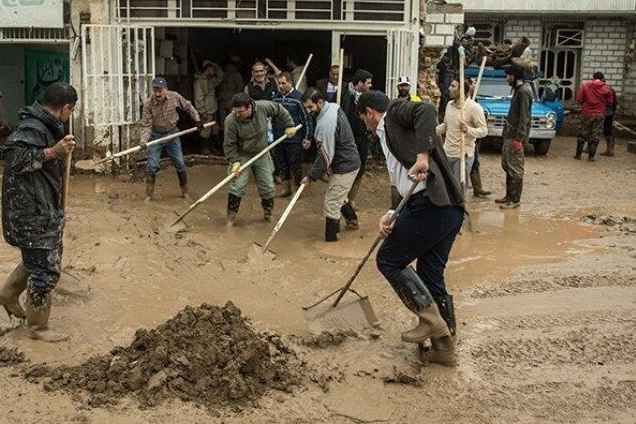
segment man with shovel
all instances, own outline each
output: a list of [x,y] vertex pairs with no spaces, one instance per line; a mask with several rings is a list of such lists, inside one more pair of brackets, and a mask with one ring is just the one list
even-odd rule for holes
[[[371,91],[360,96],[357,110],[369,130],[376,133],[384,153],[391,182],[403,197],[408,193],[415,180],[420,182],[394,224],[390,224],[393,211],[389,211],[379,221],[380,233],[386,237],[379,249],[376,260],[378,268],[389,282],[406,307],[419,317],[419,324],[412,330],[402,333],[402,341],[421,344],[430,338],[433,347],[429,361],[452,366],[455,362],[453,333],[455,326],[452,298],[447,292],[444,279],[444,271],[451,248],[463,222],[464,202],[462,191],[450,168],[441,143],[435,132],[437,121],[435,106],[427,102],[417,103],[398,100],[392,102],[380,91]],[[409,265],[416,260],[416,270]]]
[[[177,123],[179,118],[178,109],[188,113],[195,122],[200,131],[204,129],[203,124],[198,113],[191,103],[176,92],[168,90],[167,81],[161,77],[157,77],[152,82],[153,95],[143,105],[142,131],[141,142],[142,146],[150,141],[178,132]],[[161,153],[165,149],[176,169],[183,198],[189,199],[187,172],[179,137],[169,142],[148,147],[146,190],[146,202],[153,200],[156,176],[160,168]]]
[[[63,232],[65,217],[63,202],[65,161],[75,145],[73,135],[64,135],[64,125],[72,114],[78,98],[75,88],[66,83],[58,82],[50,85],[44,93],[41,101],[20,111],[20,122],[0,151],[5,163],[2,191],[2,213],[3,235],[8,244],[20,248],[22,260],[9,276],[0,292],[0,303],[10,315],[26,319],[31,338],[48,342],[64,341],[68,337],[49,329],[48,324],[51,307],[51,293],[60,278],[61,269]],[[27,293],[24,311],[19,302],[19,296],[25,289]]]
[[[292,118],[288,111],[281,105],[270,101],[253,101],[247,93],[237,93],[232,100],[232,113],[226,117],[224,128],[224,153],[230,165],[230,172],[238,174],[241,165],[268,146],[268,120],[273,120],[275,127],[284,128],[284,134],[293,139],[297,131]],[[264,218],[267,222],[271,221],[275,194],[273,174],[274,168],[270,154],[266,154],[255,162],[252,167],[264,212]],[[230,227],[234,225],[240,206],[241,200],[245,193],[249,178],[247,172],[239,175],[233,181],[228,194],[227,219]]]
[[303,179],[302,184],[308,185],[313,181],[320,179],[326,173],[329,177],[328,187],[325,196],[323,211],[326,217],[325,232],[325,241],[333,242],[338,240],[337,234],[340,227],[340,219],[343,215],[348,222],[357,221],[357,216],[355,211],[347,200],[348,195],[360,169],[361,163],[353,133],[345,113],[337,104],[326,102],[324,93],[314,88],[310,88],[304,97],[304,104],[308,111],[316,117],[316,126],[314,135],[319,151],[309,174]]

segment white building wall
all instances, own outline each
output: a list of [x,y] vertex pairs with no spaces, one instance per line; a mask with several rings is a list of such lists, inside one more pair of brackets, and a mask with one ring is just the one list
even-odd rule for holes
[[542,37],[543,25],[541,21],[542,20],[525,18],[516,18],[507,20],[504,26],[503,38],[512,40],[513,43],[525,36],[529,39],[531,43],[530,45],[534,55],[537,59],[542,43]]
[[581,81],[590,80],[593,73],[599,71],[603,73],[606,79],[607,83],[613,87],[619,95],[623,93],[623,78],[625,62],[627,31],[627,23],[623,21],[615,19],[605,19],[601,20],[589,20],[585,22],[584,46],[582,52]]
[[623,87],[623,94],[620,105],[623,112],[636,117],[636,25],[633,25],[630,32],[628,34],[627,48],[631,55],[629,60],[625,65],[625,73]]

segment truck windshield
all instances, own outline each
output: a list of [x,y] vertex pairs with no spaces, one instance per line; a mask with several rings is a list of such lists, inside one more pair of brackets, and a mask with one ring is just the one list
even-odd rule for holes
[[505,79],[482,79],[481,83],[479,88],[478,97],[494,98],[509,97],[511,96],[511,88],[508,84]]

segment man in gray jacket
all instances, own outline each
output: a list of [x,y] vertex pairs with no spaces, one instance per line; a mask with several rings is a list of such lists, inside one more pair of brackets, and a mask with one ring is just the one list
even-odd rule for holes
[[[233,226],[250,176],[246,173],[239,173],[239,167],[268,146],[268,119],[272,119],[278,128],[285,128],[285,135],[292,138],[296,133],[293,119],[287,110],[279,104],[268,101],[254,101],[245,93],[239,93],[232,98],[232,113],[226,117],[224,128],[224,153],[230,165],[230,172],[238,175],[230,187],[228,198],[228,209],[227,214],[228,226]],[[270,222],[273,208],[275,192],[273,176],[274,166],[270,155],[266,154],[254,163],[251,167],[256,180],[257,189],[260,196],[265,220]]]
[[326,217],[325,238],[327,242],[338,241],[337,234],[339,230],[340,219],[343,215],[348,222],[357,222],[357,216],[347,199],[361,166],[361,162],[355,142],[354,136],[346,114],[337,104],[326,102],[324,93],[312,87],[305,95],[304,102],[306,109],[316,117],[316,125],[314,137],[318,145],[318,154],[310,172],[303,180],[303,185],[319,179],[326,173],[329,177],[328,188],[325,194],[324,207],[324,213]]

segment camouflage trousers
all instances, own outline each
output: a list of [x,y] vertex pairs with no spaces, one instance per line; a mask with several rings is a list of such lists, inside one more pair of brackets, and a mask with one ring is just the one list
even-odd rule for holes
[[524,150],[516,151],[512,148],[512,139],[504,139],[501,156],[501,164],[503,169],[508,176],[516,180],[520,180],[523,179],[524,171],[524,165],[525,161],[524,156]]
[[586,142],[588,153],[593,157],[595,153],[601,137],[603,133],[603,126],[604,118],[603,116],[593,117],[586,117],[581,115],[579,123],[577,142],[577,156],[579,156],[585,147]]
[[33,305],[38,306],[56,286],[60,278],[61,272],[61,265],[63,249],[61,242],[58,247],[54,249],[41,249],[21,248],[22,261],[28,273],[27,288],[28,295]]

